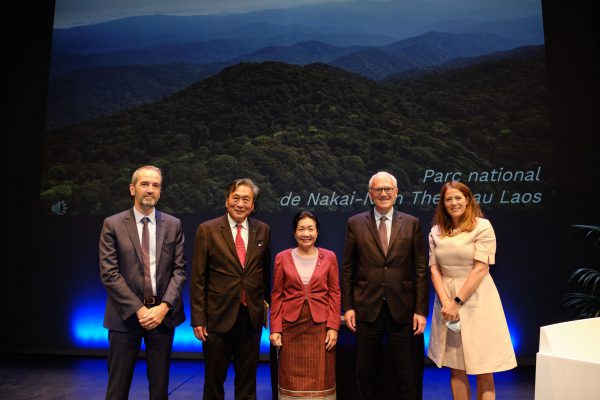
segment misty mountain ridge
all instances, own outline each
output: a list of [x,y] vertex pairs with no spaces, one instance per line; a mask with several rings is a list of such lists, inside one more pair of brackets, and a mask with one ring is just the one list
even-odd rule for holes
[[53,55],[88,55],[100,53],[144,49],[162,44],[200,42],[222,39],[238,40],[254,44],[259,47],[288,44],[304,40],[321,40],[331,44],[344,46],[353,44],[380,45],[396,40],[395,36],[376,34],[345,26],[339,27],[326,23],[317,26],[294,23],[282,24],[281,20],[266,22],[259,19],[244,21],[219,21],[235,17],[211,16],[199,16],[181,17],[157,15],[151,16],[130,17],[101,24],[65,29],[55,29],[53,35]]
[[545,55],[545,47],[541,45],[536,46],[524,46],[504,51],[501,51],[474,57],[459,57],[443,63],[433,66],[406,70],[402,72],[388,76],[385,80],[387,82],[397,82],[401,81],[412,80],[429,75],[443,73],[451,70],[463,68],[480,64],[497,62],[505,59],[538,58],[544,59]]
[[302,65],[319,62],[328,63],[340,57],[352,54],[360,49],[364,48],[364,46],[356,46],[340,47],[314,40],[310,41],[299,42],[288,46],[274,46],[266,47],[252,53],[240,56],[232,60],[232,64],[243,62],[279,61],[294,64]]
[[432,25],[431,30],[436,31],[451,33],[490,32],[514,41],[519,46],[544,44],[543,20],[541,15],[534,15],[510,20],[493,20],[484,22],[470,19],[441,21]]
[[[436,30],[460,33],[476,31],[495,33],[513,39],[524,34],[532,41],[532,32],[537,32],[537,41],[518,44],[538,44],[544,38],[539,4],[508,0],[502,3],[481,5],[476,1],[469,5],[456,0],[451,8],[424,2],[353,2],[309,5],[285,9],[267,10],[230,14],[182,16],[158,15],[134,16],[96,24],[64,29],[55,29],[53,35],[53,54],[90,54],[113,51],[139,49],[167,43],[202,41],[225,38],[235,39],[252,38],[259,40],[266,37],[262,29],[255,29],[262,24],[276,26],[288,25],[298,27],[307,32],[318,32],[341,35],[337,42],[326,42],[333,45],[379,45]],[[344,41],[343,35],[354,35],[352,42]],[[269,45],[264,42],[261,47]]]
[[288,46],[307,41],[317,41],[334,46],[351,46],[357,43],[365,45],[378,45],[390,43],[395,38],[373,35],[350,29],[324,28],[317,29],[304,27],[297,24],[291,25],[278,25],[262,23],[254,23],[223,32],[222,36],[201,41],[166,42],[138,48],[80,54],[67,52],[59,50],[59,43],[54,48],[51,63],[51,76],[56,76],[82,68],[97,66],[137,64],[155,64],[175,62],[182,62],[198,64],[206,64],[231,60],[231,65],[243,55],[256,51],[266,47]]
[[483,33],[452,34],[437,32],[428,32],[420,36],[402,40],[374,49],[365,49],[332,61],[330,64],[368,77],[372,79],[383,79],[387,77],[410,69],[430,67],[455,58],[471,57],[483,54],[509,49],[515,47],[515,42],[494,34]]
[[[123,61],[130,60],[138,70],[147,56],[153,60],[160,59],[164,61],[174,60],[173,64],[191,64],[198,59],[193,49],[202,49],[215,62],[197,67],[200,75],[183,72],[179,78],[168,78],[166,86],[177,90],[167,93],[161,88],[161,80],[154,82],[146,81],[153,76],[164,76],[164,65],[156,65],[157,73],[151,75],[152,65],[146,64],[143,75],[127,74],[128,82],[124,84],[115,74],[127,68],[126,65],[116,69],[111,67],[93,68],[74,72],[51,79],[49,86],[49,103],[47,117],[47,130],[53,129],[90,118],[108,114],[130,106],[157,100],[194,82],[196,76],[205,77],[227,66],[246,61],[258,62],[267,61],[277,61],[301,65],[323,62],[357,73],[372,79],[383,79],[402,72],[429,68],[452,59],[470,57],[509,48],[512,42],[496,35],[483,33],[459,34],[449,34],[437,32],[430,32],[418,37],[401,40],[378,48],[354,46],[338,47],[315,41],[297,43],[291,46],[275,46],[262,49],[225,61],[218,62],[233,46],[225,46],[223,42],[179,44],[175,49],[160,45],[155,48],[160,54],[137,52],[123,52]],[[116,54],[103,56],[109,62],[118,58]],[[171,84],[175,80],[179,82],[175,85]]]

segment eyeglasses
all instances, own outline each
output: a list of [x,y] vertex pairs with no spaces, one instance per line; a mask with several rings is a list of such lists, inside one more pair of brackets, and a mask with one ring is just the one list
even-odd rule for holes
[[397,188],[394,187],[384,187],[380,188],[369,188],[371,191],[377,195],[379,195],[383,193],[384,192],[388,195],[392,194],[393,190]]

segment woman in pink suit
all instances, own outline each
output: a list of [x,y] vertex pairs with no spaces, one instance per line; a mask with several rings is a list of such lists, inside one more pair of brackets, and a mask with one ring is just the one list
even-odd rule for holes
[[279,350],[278,377],[279,399],[310,397],[314,399],[336,399],[335,377],[335,348],[340,324],[341,303],[338,265],[336,255],[331,251],[314,246],[320,229],[317,217],[309,211],[301,211],[294,218],[293,226],[297,247],[280,252],[275,259],[271,300],[271,329],[270,342]]

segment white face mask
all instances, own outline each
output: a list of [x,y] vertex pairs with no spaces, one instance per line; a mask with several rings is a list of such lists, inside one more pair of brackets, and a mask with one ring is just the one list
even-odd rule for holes
[[459,333],[461,329],[460,326],[460,320],[455,320],[457,321],[446,321],[446,327],[451,331],[457,333]]

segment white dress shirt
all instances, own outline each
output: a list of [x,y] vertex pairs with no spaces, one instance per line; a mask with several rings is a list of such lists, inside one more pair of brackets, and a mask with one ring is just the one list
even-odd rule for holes
[[[241,234],[243,239],[246,250],[247,250],[248,244],[248,222],[247,218],[241,223],[242,227]],[[237,225],[238,223],[234,221],[228,213],[227,215],[232,234],[235,243],[235,239],[237,235]]]

